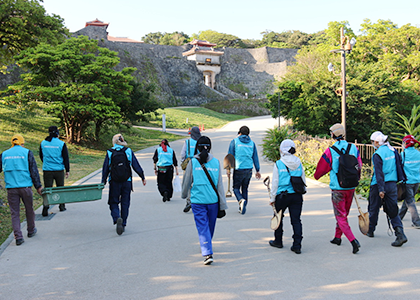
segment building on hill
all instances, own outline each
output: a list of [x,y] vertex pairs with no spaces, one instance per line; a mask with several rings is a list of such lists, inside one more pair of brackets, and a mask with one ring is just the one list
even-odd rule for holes
[[205,85],[214,89],[216,81],[216,75],[220,73],[221,69],[221,61],[220,57],[225,53],[222,51],[218,51],[214,50],[217,44],[210,43],[207,41],[198,40],[194,39],[193,41],[188,44],[193,45],[193,47],[189,50],[183,52],[182,55],[187,57],[187,59],[196,62],[197,69],[203,72],[204,82]]
[[86,22],[85,27],[96,27],[104,29],[106,33],[106,37],[108,41],[115,42],[134,43],[143,43],[142,41],[138,41],[124,37],[117,37],[109,36],[108,32],[106,32],[107,29],[109,25],[109,23],[103,23],[105,22],[99,20],[96,18],[95,20]]

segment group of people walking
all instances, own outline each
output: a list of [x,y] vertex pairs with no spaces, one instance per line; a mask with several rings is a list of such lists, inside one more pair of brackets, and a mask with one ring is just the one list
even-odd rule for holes
[[[369,196],[369,229],[366,235],[373,239],[378,220],[380,207],[383,207],[389,221],[395,231],[396,239],[391,245],[398,248],[408,241],[403,229],[402,219],[409,210],[414,228],[420,228],[420,220],[415,204],[414,198],[420,183],[420,151],[414,148],[414,144],[420,144],[413,136],[405,136],[402,142],[403,150],[401,155],[389,144],[387,136],[378,131],[372,134],[370,138],[376,150],[372,157],[373,171]],[[184,171],[181,197],[186,200],[185,212],[192,210],[199,238],[204,264],[209,266],[213,261],[213,253],[212,242],[217,218],[224,216],[227,205],[222,178],[222,168],[230,176],[230,167],[223,167],[220,161],[211,154],[212,143],[209,137],[202,136],[198,127],[193,127],[181,151],[181,166]],[[317,165],[314,177],[318,179],[329,173],[330,177],[331,198],[336,222],[335,234],[330,243],[341,246],[343,233],[351,244],[353,253],[357,253],[361,246],[352,232],[347,219],[351,206],[362,165],[360,154],[356,146],[345,141],[345,128],[340,124],[335,124],[330,129],[331,137],[336,142],[325,150]],[[296,155],[296,146],[292,140],[286,139],[279,144],[280,158],[274,165],[272,175],[272,183],[269,203],[281,214],[281,221],[274,233],[274,239],[268,242],[272,247],[283,248],[283,219],[285,210],[289,210],[290,220],[293,230],[291,251],[301,254],[303,234],[301,218],[306,182],[304,166]],[[4,171],[9,204],[16,245],[21,245],[24,241],[20,226],[19,212],[20,198],[24,204],[26,213],[28,237],[33,237],[36,233],[31,185],[41,196],[42,187],[33,153],[24,147],[24,138],[17,134],[12,137],[12,147],[0,154],[0,172]],[[113,147],[107,150],[102,169],[102,183],[109,183],[108,205],[117,234],[121,235],[125,230],[129,213],[131,191],[133,190],[132,168],[146,185],[144,172],[136,157],[121,134],[116,134],[112,140]],[[238,132],[238,137],[231,141],[226,154],[234,156],[233,191],[238,203],[238,210],[241,215],[246,213],[249,199],[248,190],[254,167],[256,179],[261,178],[257,147],[249,136],[251,130],[246,126],[242,126]],[[52,125],[49,129],[49,136],[41,143],[39,151],[43,165],[44,187],[60,186],[64,186],[64,178],[68,177],[70,169],[69,159],[66,144],[60,140],[58,128]],[[153,155],[154,170],[157,177],[157,187],[163,202],[170,201],[173,196],[173,176],[178,174],[178,163],[175,152],[170,146],[168,141],[163,139]],[[400,180],[406,183],[406,198],[401,210],[398,210],[397,197],[397,184]],[[42,216],[48,216],[48,206],[43,206]],[[63,203],[58,209],[63,212],[66,208]]]

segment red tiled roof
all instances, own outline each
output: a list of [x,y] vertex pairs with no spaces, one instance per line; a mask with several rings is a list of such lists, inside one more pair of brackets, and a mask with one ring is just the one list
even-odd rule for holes
[[86,22],[86,23],[85,27],[90,26],[94,26],[103,27],[107,28],[109,24],[110,23],[105,23],[97,19],[92,21]]

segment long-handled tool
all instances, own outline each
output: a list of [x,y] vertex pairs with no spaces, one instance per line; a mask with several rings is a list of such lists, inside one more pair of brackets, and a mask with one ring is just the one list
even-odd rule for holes
[[231,185],[230,180],[231,179],[230,172],[231,168],[234,168],[235,166],[235,159],[233,155],[231,154],[227,154],[224,159],[224,169],[229,170],[228,175],[228,188],[225,196],[228,197],[232,197],[232,193],[230,189]]
[[[272,206],[274,212],[274,216],[272,217],[270,226],[272,230],[277,230],[281,222],[282,215],[282,211],[281,209],[278,213],[275,207],[275,203],[273,201]],[[269,184],[270,186],[270,178],[268,175],[263,181],[263,183],[267,188],[269,196],[270,199],[271,197],[271,190]]]
[[359,215],[358,217],[359,221],[359,228],[361,232],[365,235],[366,235],[369,229],[369,212],[363,213],[358,202],[357,198],[354,193],[354,197],[357,207],[358,207]]

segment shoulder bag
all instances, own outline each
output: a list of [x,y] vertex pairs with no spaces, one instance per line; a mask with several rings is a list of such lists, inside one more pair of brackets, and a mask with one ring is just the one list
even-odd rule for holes
[[218,213],[217,218],[222,218],[226,215],[226,211],[224,210],[220,210],[220,199],[219,194],[215,186],[213,181],[210,176],[210,175],[207,170],[203,163],[201,166],[205,173],[207,177],[211,184],[211,185],[215,192],[218,198]]

